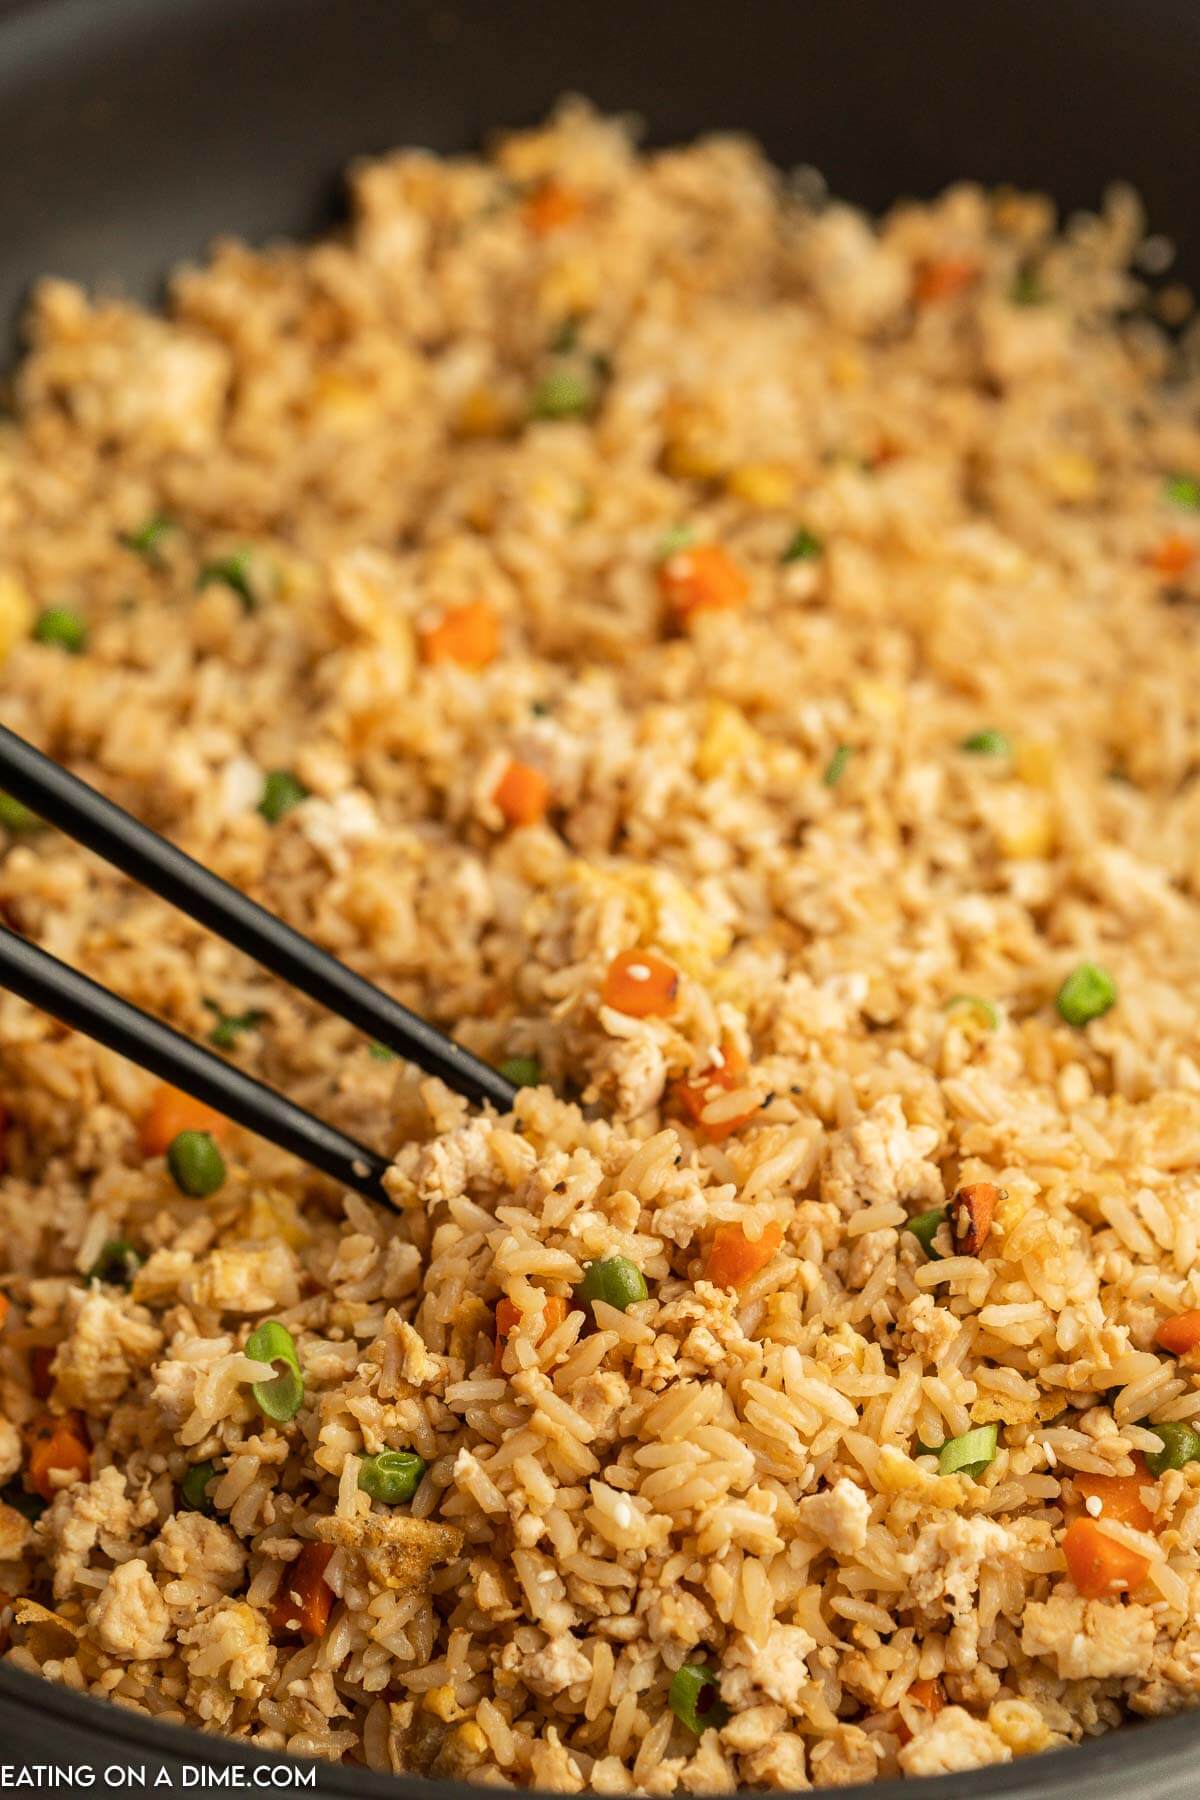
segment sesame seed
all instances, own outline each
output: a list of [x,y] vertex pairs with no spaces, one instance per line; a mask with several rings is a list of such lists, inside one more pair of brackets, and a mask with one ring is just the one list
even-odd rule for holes
[[1085,1507],[1088,1514],[1094,1518],[1100,1516],[1103,1510],[1101,1497],[1095,1495],[1086,1496],[1085,1503]]
[[1042,1446],[1048,1465],[1052,1467],[1057,1466],[1057,1457],[1053,1446],[1048,1442],[1044,1442]]
[[638,963],[627,965],[626,972],[630,978],[639,981],[645,981],[651,979],[651,971],[647,965]]

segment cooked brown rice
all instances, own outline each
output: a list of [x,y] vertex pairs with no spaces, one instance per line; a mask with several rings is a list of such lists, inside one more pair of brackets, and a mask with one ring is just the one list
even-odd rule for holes
[[[223,1186],[190,1200],[139,1140],[149,1078],[10,998],[0,1000],[5,1151],[0,1412],[0,1614],[15,1667],[266,1747],[509,1785],[619,1793],[818,1787],[999,1762],[1193,1703],[1200,1681],[1200,1463],[1149,1476],[1159,1425],[1200,1419],[1198,1372],[1155,1342],[1163,1319],[1200,1306],[1200,558],[1198,384],[1148,319],[1131,267],[1142,219],[1124,192],[1058,233],[1047,202],[965,186],[872,224],[844,206],[811,207],[740,140],[639,158],[624,130],[576,106],[478,162],[403,153],[357,169],[348,231],[310,248],[221,246],[175,277],[166,319],[45,282],[0,447],[2,718],[490,1060],[535,1058],[545,1080],[498,1120],[392,1062],[53,832],[8,831],[0,904],[12,926],[198,1038],[232,1015],[235,1061],[393,1155],[394,1215],[343,1194],[247,1134],[231,1134]],[[262,1416],[246,1337],[269,1318],[294,1335],[306,1391],[290,1424]],[[50,1470],[46,1511],[31,1521],[29,1425],[44,1410],[86,1420],[87,1468]],[[1001,1190],[987,1243],[969,1256],[942,1224],[927,1254],[906,1222],[985,1182]],[[271,1621],[306,1542],[328,1545],[329,1618],[311,1639]],[[668,1703],[673,1673],[700,1660],[716,1674],[726,1721],[695,1736]],[[1084,1517],[1131,1577],[1099,1595],[1076,1589],[1063,1538]],[[411,1449],[428,1465],[410,1506],[373,1503],[358,1484],[364,1458]],[[617,1255],[637,1265],[648,1299],[570,1306],[588,1264]],[[635,982],[679,977],[662,1008],[641,1018],[603,998],[614,957],[636,950]],[[1085,1024],[1060,1016],[1059,986],[1083,962],[1110,972],[1117,1003]],[[430,636],[481,604],[501,652],[439,661]],[[917,1450],[996,1424],[996,1456],[974,1477]],[[720,1227],[763,1263],[739,1288],[708,1278]],[[258,810],[267,773],[286,770],[309,795],[271,824]],[[83,616],[82,655],[31,634],[44,608]],[[130,1287],[87,1274],[114,1238],[141,1256]],[[184,1505],[179,1484],[199,1462],[216,1465],[207,1514]],[[515,761],[534,822],[513,825],[497,791]],[[1142,1508],[1105,1514],[1104,1481],[1138,1475]],[[492,1357],[499,1299],[516,1319]]]

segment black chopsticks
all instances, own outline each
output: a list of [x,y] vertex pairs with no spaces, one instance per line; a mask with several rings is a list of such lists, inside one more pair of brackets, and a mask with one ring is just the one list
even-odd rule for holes
[[[466,1098],[509,1110],[518,1090],[504,1076],[230,885],[9,730],[0,725],[0,786],[38,815],[375,1040],[443,1080]],[[72,1027],[103,1043],[356,1190],[376,1199],[387,1199],[380,1184],[386,1161],[200,1046],[10,932],[0,930],[0,983]]]

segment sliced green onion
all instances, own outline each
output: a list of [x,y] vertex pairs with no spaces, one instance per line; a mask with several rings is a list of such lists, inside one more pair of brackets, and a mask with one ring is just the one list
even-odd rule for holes
[[668,1699],[671,1710],[682,1723],[699,1738],[707,1729],[720,1729],[729,1719],[729,1710],[720,1700],[717,1686],[711,1671],[701,1665],[684,1664],[675,1673],[670,1684]]
[[39,615],[33,630],[33,638],[42,644],[58,646],[71,654],[79,654],[86,648],[88,637],[87,625],[79,615],[67,608],[51,608],[45,610]]
[[1010,299],[1015,305],[1026,306],[1041,304],[1046,298],[1046,293],[1036,268],[1028,265],[1019,270],[1013,280],[1010,292]]
[[256,611],[258,598],[251,583],[250,572],[251,558],[249,550],[242,549],[203,565],[197,576],[196,586],[199,591],[212,584],[223,583],[238,596],[246,613]]
[[266,1016],[261,1010],[251,1010],[239,1015],[226,1015],[217,1002],[206,998],[202,1003],[216,1015],[216,1022],[209,1035],[209,1042],[218,1048],[229,1049],[235,1047],[238,1038],[245,1032],[256,1029]]
[[969,994],[956,994],[945,1003],[944,1011],[970,1010],[989,1030],[998,1028],[1000,1021],[998,1010],[992,1003],[983,997]]
[[178,529],[174,521],[164,514],[152,515],[141,527],[131,533],[121,534],[120,541],[129,549],[144,557],[148,562],[157,563],[163,540],[172,532]]
[[559,420],[582,417],[590,413],[595,403],[595,387],[591,375],[586,371],[569,367],[560,367],[543,376],[534,389],[530,407],[531,417],[541,420]]
[[853,755],[852,747],[845,744],[838,744],[823,773],[822,780],[827,789],[835,787],[844,773]]
[[939,1457],[943,1446],[929,1446],[919,1439],[915,1439],[912,1454],[914,1459],[923,1456]]
[[0,792],[0,823],[13,835],[30,833],[42,828],[43,822],[34,812],[14,797],[4,792]]
[[308,797],[308,789],[288,770],[275,770],[267,775],[258,811],[270,824],[275,824],[289,811]]
[[541,1066],[537,1058],[532,1056],[514,1056],[503,1061],[499,1066],[499,1072],[514,1085],[519,1087],[539,1085],[543,1079]]
[[372,1498],[388,1505],[404,1504],[412,1500],[427,1467],[426,1462],[413,1451],[387,1450],[362,1459],[357,1486]]
[[289,1422],[298,1411],[304,1397],[304,1383],[295,1342],[290,1332],[279,1321],[265,1321],[251,1333],[246,1342],[244,1354],[252,1360],[271,1363],[277,1371],[273,1379],[252,1383],[252,1393],[263,1414],[277,1423]]
[[383,1044],[373,1040],[368,1046],[368,1054],[372,1059],[382,1062],[389,1062],[397,1059],[396,1053]]
[[941,1254],[934,1247],[934,1238],[938,1229],[948,1216],[947,1207],[941,1206],[914,1216],[907,1221],[905,1228],[917,1238],[929,1260],[941,1260]]
[[785,565],[800,561],[811,561],[820,557],[824,548],[823,540],[806,528],[800,527],[794,534],[781,554],[780,561]]
[[961,749],[972,754],[997,757],[1006,757],[1012,755],[1012,744],[1010,738],[1000,730],[988,728],[970,735],[961,742]]
[[624,1312],[629,1306],[648,1299],[648,1288],[641,1271],[628,1259],[619,1255],[589,1264],[585,1270],[583,1279],[575,1291],[579,1299],[587,1303],[602,1301]]
[[1166,501],[1183,509],[1195,511],[1200,510],[1200,478],[1186,473],[1174,473],[1165,479],[1163,485],[1163,494]]
[[136,1271],[142,1265],[143,1259],[133,1243],[125,1239],[111,1239],[104,1243],[88,1272],[88,1280],[98,1280],[107,1284],[129,1287]]
[[696,528],[689,523],[681,522],[663,534],[656,547],[655,554],[657,560],[662,562],[690,547],[696,541]]
[[1081,1027],[1108,1012],[1117,1000],[1117,990],[1112,978],[1104,968],[1094,963],[1086,962],[1077,966],[1063,981],[1056,998],[1056,1006],[1060,1015],[1068,1024]]
[[216,1510],[207,1496],[207,1488],[218,1472],[215,1464],[211,1459],[194,1464],[190,1467],[180,1484],[181,1498],[187,1508],[211,1516]]
[[1147,1427],[1162,1441],[1163,1450],[1144,1454],[1145,1466],[1155,1480],[1168,1470],[1182,1469],[1186,1464],[1200,1460],[1200,1433],[1182,1422],[1167,1422]]
[[996,1457],[999,1425],[993,1422],[947,1440],[942,1446],[938,1456],[938,1468],[941,1475],[961,1474],[971,1479],[977,1479]]
[[178,1188],[189,1197],[206,1197],[217,1191],[225,1181],[226,1169],[223,1157],[212,1135],[203,1131],[188,1130],[178,1133],[167,1149],[167,1166]]

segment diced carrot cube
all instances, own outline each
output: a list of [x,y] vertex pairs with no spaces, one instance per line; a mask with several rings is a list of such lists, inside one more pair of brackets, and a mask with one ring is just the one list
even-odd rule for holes
[[650,952],[631,950],[619,953],[610,964],[605,976],[601,996],[604,1005],[633,1017],[665,1016],[673,1009],[678,989],[678,973],[668,962]]
[[493,791],[493,799],[509,825],[516,827],[533,825],[541,822],[548,808],[551,790],[549,781],[539,769],[514,760],[508,764]]
[[272,1630],[281,1633],[297,1633],[309,1640],[321,1637],[326,1629],[334,1600],[333,1592],[324,1580],[324,1572],[333,1554],[333,1545],[307,1541],[295,1560],[284,1568],[268,1613],[268,1622]]
[[1200,1342],[1200,1309],[1195,1309],[1162,1321],[1155,1334],[1156,1342],[1172,1355],[1183,1356],[1195,1349]]
[[551,177],[539,183],[527,197],[522,208],[522,216],[528,228],[537,236],[545,236],[575,222],[585,211],[585,201],[579,191]]
[[0,1329],[2,1329],[6,1321],[10,1307],[10,1302],[7,1295],[0,1293]]
[[734,609],[743,605],[750,594],[750,584],[746,576],[723,547],[714,543],[678,550],[661,564],[659,579],[662,594],[679,620],[685,621],[693,614],[701,611]]
[[914,286],[914,294],[918,304],[923,305],[955,297],[973,285],[980,273],[979,265],[971,259],[960,257],[948,257],[923,263],[917,271]]
[[61,1486],[69,1484],[52,1480],[52,1475],[75,1475],[85,1480],[90,1477],[91,1455],[86,1423],[79,1412],[64,1414],[45,1413],[37,1416],[26,1426],[24,1432],[27,1455],[25,1482],[27,1489],[49,1502]]
[[[911,1683],[904,1698],[908,1702],[935,1717],[946,1705],[946,1695],[940,1679],[917,1680]],[[911,1741],[913,1733],[902,1716],[898,1719],[897,1733],[903,1745]]]
[[[496,1329],[492,1368],[494,1373],[503,1373],[503,1356],[508,1336],[522,1318],[521,1310],[508,1297],[503,1297],[496,1303],[495,1316]],[[539,1343],[565,1321],[568,1313],[568,1303],[564,1297],[551,1295],[546,1297],[542,1315],[544,1323]]]
[[1076,1471],[1073,1476],[1075,1486],[1084,1501],[1092,1500],[1099,1503],[1099,1512],[1093,1507],[1089,1508],[1089,1516],[1112,1519],[1142,1531],[1150,1531],[1155,1517],[1142,1498],[1142,1489],[1152,1483],[1143,1465],[1135,1475],[1126,1477],[1108,1476]]
[[1168,578],[1181,576],[1190,568],[1196,557],[1197,547],[1191,539],[1180,533],[1174,533],[1162,540],[1151,553],[1148,560],[1157,573]]
[[432,665],[454,663],[465,668],[480,669],[493,661],[500,650],[500,627],[496,612],[486,600],[478,600],[445,609],[437,623],[421,631],[420,638],[423,661]]
[[711,1123],[705,1123],[704,1114],[709,1104],[723,1092],[730,1092],[738,1087],[747,1070],[746,1060],[734,1046],[723,1040],[720,1050],[720,1060],[711,1064],[694,1077],[677,1081],[674,1090],[680,1109],[694,1127],[712,1141],[722,1141],[754,1117],[759,1108],[753,1107],[743,1113],[732,1115]]
[[1144,1581],[1149,1567],[1148,1559],[1108,1536],[1097,1520],[1088,1515],[1074,1519],[1064,1535],[1062,1546],[1071,1579],[1080,1595],[1090,1599],[1107,1597],[1134,1590]]
[[228,1134],[229,1122],[212,1108],[168,1084],[159,1084],[155,1090],[149,1106],[141,1118],[139,1131],[141,1147],[146,1157],[164,1155],[175,1137],[185,1131],[206,1132],[221,1140]]
[[781,1226],[776,1221],[769,1221],[758,1239],[750,1240],[739,1223],[718,1224],[708,1251],[704,1274],[707,1280],[715,1285],[736,1290],[742,1287],[770,1262],[782,1243],[783,1235]]
[[948,1206],[951,1229],[951,1241],[956,1253],[968,1256],[978,1256],[989,1237],[996,1208],[1002,1197],[1001,1190],[990,1182],[978,1182],[958,1189]]

